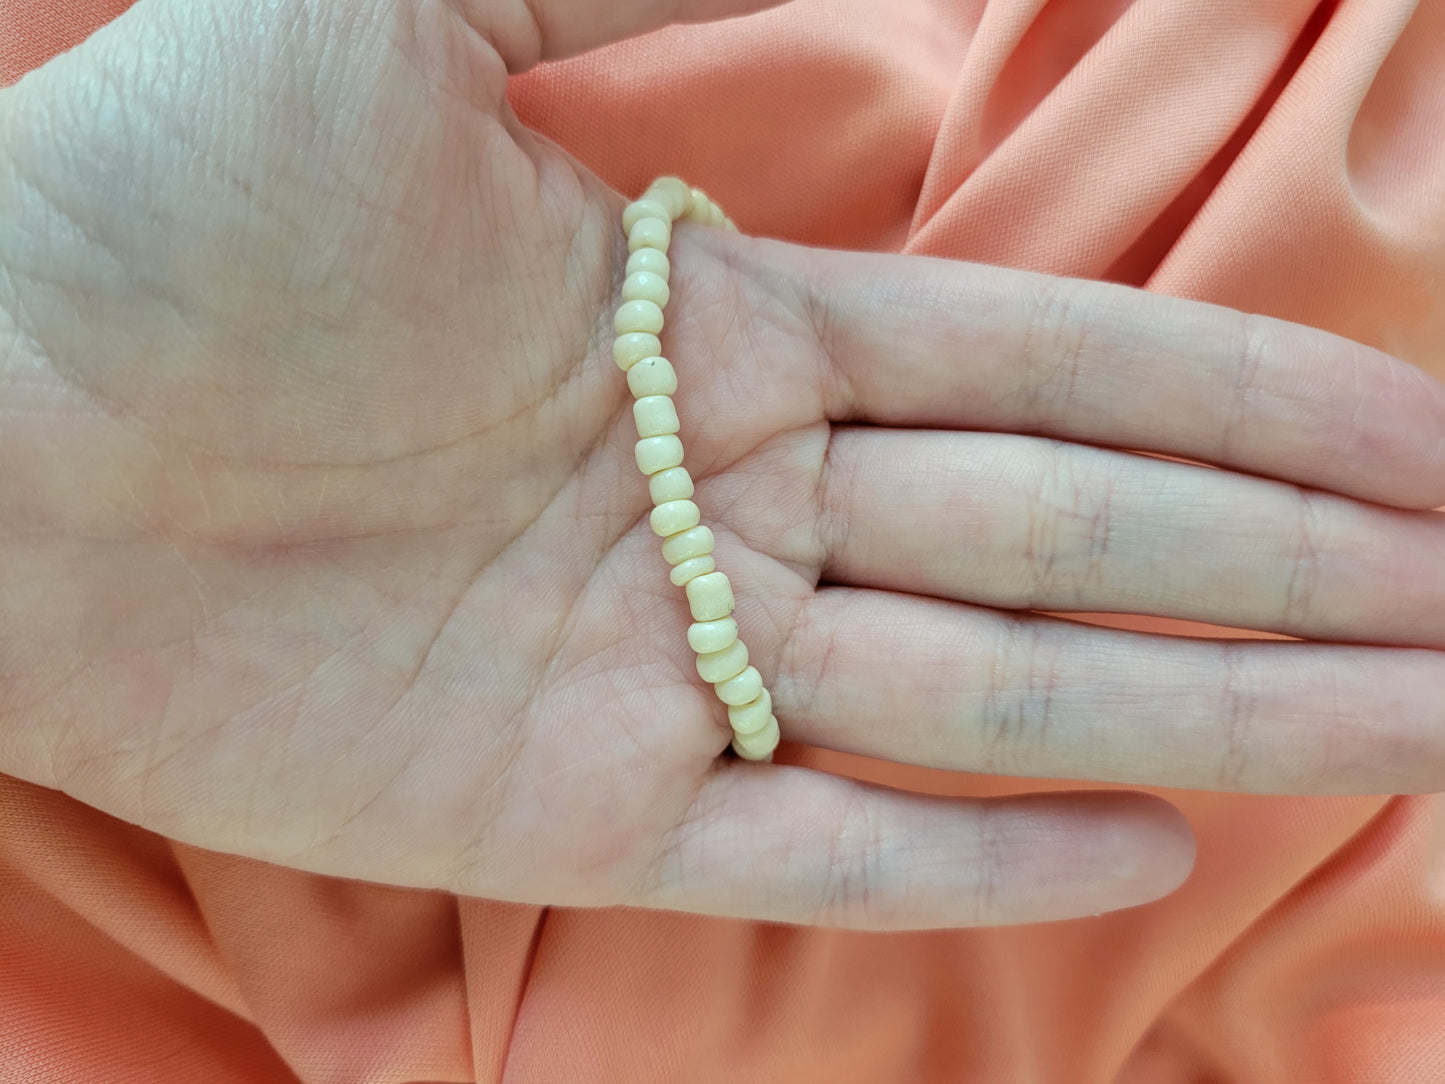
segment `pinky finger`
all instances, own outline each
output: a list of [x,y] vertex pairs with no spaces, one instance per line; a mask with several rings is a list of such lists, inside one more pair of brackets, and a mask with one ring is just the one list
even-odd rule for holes
[[1186,879],[1195,860],[1193,836],[1183,816],[1161,799],[1137,793],[1056,793],[983,800],[946,799],[899,792],[796,767],[751,765],[722,761],[705,784],[688,818],[672,831],[655,865],[641,905],[731,917],[866,930],[894,930],[998,925],[1061,920],[1139,905],[1168,894]]

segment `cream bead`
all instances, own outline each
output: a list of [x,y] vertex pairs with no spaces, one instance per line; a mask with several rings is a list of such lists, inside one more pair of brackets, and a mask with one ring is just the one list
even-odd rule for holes
[[628,371],[641,360],[661,354],[661,343],[656,334],[641,332],[630,332],[618,336],[613,345],[613,355],[616,362],[623,371]]
[[669,575],[672,583],[677,586],[683,587],[692,579],[715,570],[716,566],[715,558],[709,555],[689,559],[672,568]]
[[739,639],[719,651],[699,654],[696,663],[698,673],[703,680],[713,684],[724,682],[742,673],[748,667],[748,651],[744,642]]
[[630,233],[637,222],[646,218],[654,218],[666,221],[675,217],[669,206],[664,200],[652,198],[649,193],[627,205],[623,211],[622,222],[624,233]]
[[735,733],[732,743],[733,751],[744,759],[755,761],[769,761],[780,740],[779,726],[775,717],[770,716],[761,730],[751,734]]
[[642,473],[650,475],[666,469],[680,465],[683,459],[683,446],[676,435],[663,435],[644,438],[638,441],[635,447],[635,456],[637,464]]
[[732,613],[735,603],[730,581],[724,572],[713,572],[690,581],[685,587],[691,613],[695,621],[706,621],[719,619]]
[[744,705],[758,698],[762,692],[763,684],[760,672],[754,666],[749,666],[740,674],[715,686],[716,695],[723,703],[732,706]]
[[653,274],[666,281],[670,281],[670,263],[666,254],[655,248],[641,248],[629,254],[624,275],[629,276],[642,272]]
[[[715,538],[710,528],[705,525],[701,525],[675,535],[665,540],[661,548],[664,559],[671,565],[677,565],[688,559],[712,554],[715,543]],[[660,440],[669,438],[650,438]]]
[[649,493],[654,504],[659,505],[668,501],[693,498],[694,492],[694,484],[688,471],[683,467],[674,467],[653,475],[649,480]]
[[698,675],[712,684],[718,697],[727,707],[734,733],[732,748],[741,758],[769,761],[781,737],[760,670],[748,664],[748,653],[732,614],[736,602],[729,577],[716,569],[714,532],[701,524],[691,475],[682,465],[684,449],[677,435],[681,423],[671,397],[678,389],[677,372],[662,354],[659,335],[665,324],[664,309],[670,300],[670,262],[666,254],[674,222],[680,218],[735,231],[734,222],[700,189],[692,189],[675,177],[661,177],[623,210],[622,221],[629,251],[620,304],[614,316],[613,358],[627,375],[638,435],[635,454],[639,469],[649,476],[649,493],[655,506],[650,515],[650,527],[663,538],[661,549],[673,583],[684,588],[693,620],[688,630],[688,643],[697,653]]
[[710,197],[702,190],[695,187],[691,189],[692,203],[686,215],[688,220],[704,224],[708,222],[712,205]]
[[644,198],[665,204],[672,219],[676,220],[686,214],[692,203],[691,189],[677,177],[665,176],[653,181]]
[[644,248],[652,248],[665,251],[669,245],[671,232],[670,222],[665,219],[649,217],[640,219],[628,232],[629,252]]
[[697,505],[690,500],[677,500],[658,505],[652,511],[650,518],[651,528],[658,535],[665,538],[697,526],[700,521],[700,511]]
[[662,309],[654,302],[646,300],[635,300],[623,303],[619,308],[614,319],[614,328],[619,335],[630,333],[648,333],[655,335],[662,330],[664,319]]
[[625,301],[640,300],[649,300],[661,308],[667,304],[670,297],[670,292],[667,281],[656,275],[642,270],[628,275],[622,287],[622,296]]
[[771,694],[764,687],[755,699],[742,705],[728,707],[729,722],[736,733],[747,735],[762,730],[767,724],[772,712]]
[[738,638],[738,628],[736,620],[730,616],[716,621],[695,623],[690,626],[687,633],[689,646],[700,655],[719,652],[732,645]]
[[633,405],[634,418],[638,436],[642,438],[677,433],[680,427],[679,419],[672,399],[665,395],[653,395],[637,399]]
[[677,379],[675,369],[665,357],[655,356],[642,359],[630,367],[627,371],[629,390],[638,398],[651,395],[673,395],[677,389]]

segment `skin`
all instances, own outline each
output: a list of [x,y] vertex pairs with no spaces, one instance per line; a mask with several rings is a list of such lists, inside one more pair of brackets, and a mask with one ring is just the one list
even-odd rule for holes
[[[685,644],[686,610],[647,527],[647,490],[632,461],[631,399],[609,353],[624,260],[619,196],[508,113],[505,74],[665,23],[741,11],[741,5],[505,3],[142,0],[126,16],[0,96],[0,769],[174,838],[310,871],[533,903],[636,906],[872,929],[1028,922],[1094,913],[1159,898],[1186,878],[1194,854],[1187,824],[1161,799],[1132,793],[1054,793],[980,802],[914,796],[794,767],[719,759],[730,733]],[[666,348],[677,362],[687,461],[787,739],[946,769],[1260,793],[1331,794],[1429,791],[1445,781],[1445,573],[1436,557],[1445,536],[1445,391],[1413,367],[1315,330],[1115,287],[918,258],[822,252],[680,223],[674,234]],[[1192,640],[1092,627],[1036,612],[1109,611],[1197,619],[1298,637],[1289,641]]]

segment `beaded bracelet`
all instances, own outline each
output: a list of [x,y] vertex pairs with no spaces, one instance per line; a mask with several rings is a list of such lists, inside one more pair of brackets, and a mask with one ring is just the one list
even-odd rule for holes
[[759,671],[749,664],[748,653],[733,616],[734,598],[729,578],[715,568],[713,531],[701,524],[691,476],[684,466],[679,419],[671,397],[678,387],[675,369],[661,353],[660,333],[669,296],[670,265],[666,255],[673,222],[679,219],[737,229],[705,193],[672,176],[655,180],[643,196],[626,207],[621,220],[630,251],[619,309],[614,320],[614,357],[635,397],[634,415],[638,437],[635,452],[638,467],[649,479],[652,530],[663,539],[661,552],[671,568],[670,581],[685,590],[693,622],[686,633],[700,677],[713,685],[717,696],[727,707],[734,752],[747,760],[770,761],[779,740],[779,727]]

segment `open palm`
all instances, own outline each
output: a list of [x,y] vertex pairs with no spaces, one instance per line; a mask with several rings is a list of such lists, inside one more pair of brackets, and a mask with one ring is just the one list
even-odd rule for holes
[[[3,588],[13,618],[0,631],[0,767],[181,840],[322,872],[541,903],[638,905],[875,927],[1037,920],[1124,906],[1165,893],[1188,872],[1189,832],[1163,801],[1119,793],[962,802],[901,794],[795,768],[718,759],[730,732],[684,641],[688,615],[647,526],[648,493],[633,464],[630,395],[609,354],[625,249],[618,196],[508,113],[506,71],[661,22],[644,4],[549,27],[546,4],[285,0],[263,7],[143,0],[123,19],[1,97],[0,254]],[[1443,776],[1445,584],[1432,554],[1445,535],[1428,508],[1445,497],[1445,396],[1415,369],[1314,331],[1120,289],[940,262],[812,251],[679,224],[664,345],[681,375],[677,402],[700,503],[788,738],[930,766],[1117,782],[1300,793],[1433,789]],[[1009,611],[1107,610],[1191,618],[1349,644],[1168,640]],[[1216,470],[1103,449],[1151,450],[1228,468]]]

